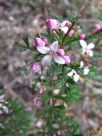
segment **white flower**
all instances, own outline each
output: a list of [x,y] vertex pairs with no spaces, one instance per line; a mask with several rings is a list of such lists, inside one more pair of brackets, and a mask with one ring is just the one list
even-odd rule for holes
[[87,53],[91,58],[93,56],[93,52],[92,49],[96,46],[92,43],[91,43],[87,45],[87,44],[84,40],[80,40],[80,44],[81,44],[83,50],[82,52],[83,54]]
[[84,75],[87,75],[88,74],[90,70],[88,66],[84,67],[84,62],[82,60],[80,63],[80,68],[84,68]]
[[83,68],[84,66],[84,64],[82,60],[80,63],[80,68]]
[[53,91],[54,95],[58,95],[60,92],[60,90],[58,89],[54,89]]
[[74,69],[73,69],[67,74],[70,78],[71,76],[75,82],[79,82],[78,81],[80,77]]
[[40,118],[36,124],[36,127],[39,128],[41,128],[43,125],[44,121],[41,119]]
[[85,67],[84,70],[84,75],[87,75],[89,73],[90,69],[87,67]]
[[4,98],[5,96],[4,95],[0,95],[0,102],[4,102],[5,101]]

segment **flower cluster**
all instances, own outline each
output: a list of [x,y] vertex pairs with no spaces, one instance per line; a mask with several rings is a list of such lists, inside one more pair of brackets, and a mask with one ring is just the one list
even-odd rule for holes
[[[71,59],[69,55],[68,56],[68,52],[65,47],[65,46],[61,45],[63,44],[63,39],[62,39],[62,43],[60,42],[61,40],[56,40],[51,43],[49,41],[46,37],[42,38],[43,37],[36,37],[33,42],[33,46],[35,47],[39,54],[39,56],[42,55],[44,56],[42,58],[41,56],[41,60],[37,62],[30,63],[29,66],[31,73],[35,74],[41,72],[42,67],[45,68],[45,67],[49,67],[51,64],[51,63],[53,59],[55,63],[63,65],[70,65],[71,63]],[[57,33],[60,32],[62,35],[62,37],[64,36],[65,39],[70,39],[68,38],[72,37],[75,32],[74,28],[71,22],[67,20],[62,22],[57,21],[59,20],[53,19],[47,19],[46,21],[46,25],[49,30],[53,32],[53,31]],[[83,56],[87,55],[87,56],[91,57],[93,56],[93,52],[92,49],[96,46],[92,43],[91,43],[87,45],[86,41],[84,40],[86,36],[82,33],[80,33],[78,37],[80,45],[81,45],[82,49],[82,54]],[[66,74],[76,82],[79,81],[80,77],[76,70],[74,69],[73,69]],[[84,75],[87,75],[89,71],[89,66],[85,66],[83,61],[82,60],[78,63],[80,63],[80,67],[78,68],[84,68],[84,72],[83,70]],[[79,26],[78,27],[79,29]]]

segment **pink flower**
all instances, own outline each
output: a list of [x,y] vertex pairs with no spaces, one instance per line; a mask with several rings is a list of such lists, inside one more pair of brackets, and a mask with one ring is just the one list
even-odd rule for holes
[[47,19],[46,24],[47,28],[52,29],[50,30],[54,30],[59,29],[59,24],[58,20],[54,19]]
[[42,94],[46,91],[44,87],[41,87],[39,91],[39,94]]
[[[65,55],[64,50],[59,48],[58,41],[53,42],[49,47],[43,47],[43,48],[40,46],[38,46],[38,51],[43,54],[43,51],[46,55],[47,54],[42,60],[42,64],[43,66],[47,66],[51,64],[50,63],[52,59],[53,58],[56,63],[61,64],[66,64],[70,63],[70,59],[69,56]],[[45,49],[48,48],[48,50]]]
[[92,49],[96,46],[92,43],[91,43],[87,45],[87,44],[84,40],[80,40],[80,43],[82,47],[83,52],[82,50],[83,55],[84,54],[87,53],[91,58],[93,56],[93,52]]
[[37,73],[41,70],[41,66],[39,62],[33,62],[29,64],[29,68],[31,73],[33,74]]
[[71,27],[71,22],[67,21],[63,21],[60,25],[60,28],[59,29],[65,33],[67,33],[69,29],[70,25]]
[[85,34],[80,34],[79,37],[80,40],[86,39],[84,38],[86,37]]

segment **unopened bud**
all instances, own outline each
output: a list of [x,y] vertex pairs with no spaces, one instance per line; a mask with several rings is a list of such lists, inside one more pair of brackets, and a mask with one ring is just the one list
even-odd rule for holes
[[80,40],[86,39],[84,38],[86,37],[85,34],[80,34],[79,37]]
[[68,33],[68,37],[70,37],[74,34],[74,30],[72,30]]

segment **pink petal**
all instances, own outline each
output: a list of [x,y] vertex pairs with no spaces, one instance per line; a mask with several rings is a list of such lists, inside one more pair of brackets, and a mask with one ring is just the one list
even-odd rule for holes
[[40,38],[36,38],[35,41],[35,46],[45,46],[45,42]]
[[50,52],[50,48],[49,48],[45,46],[37,46],[37,50],[42,54],[46,54]]
[[49,66],[51,62],[52,56],[51,55],[47,55],[43,57],[42,62],[41,62],[43,66]]
[[87,43],[83,40],[80,40],[80,45],[81,43],[82,48],[86,48],[87,47]]
[[50,46],[51,50],[55,52],[57,52],[57,51],[59,48],[58,41],[53,42]]
[[65,64],[69,64],[70,62],[70,57],[68,55],[64,55],[63,57],[65,61]]
[[43,42],[44,41],[47,46],[48,44],[48,39],[47,38],[43,38]]
[[32,74],[34,74],[40,71],[41,70],[41,66],[39,62],[33,62],[29,64],[29,68]]
[[58,56],[60,55],[55,54],[53,57],[55,62],[59,64],[65,64],[65,59],[64,61],[63,57]]
[[39,94],[42,94],[46,91],[44,87],[41,87],[39,91]]

